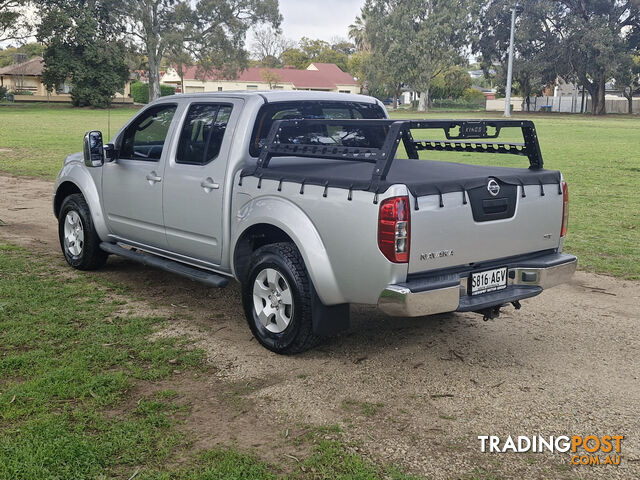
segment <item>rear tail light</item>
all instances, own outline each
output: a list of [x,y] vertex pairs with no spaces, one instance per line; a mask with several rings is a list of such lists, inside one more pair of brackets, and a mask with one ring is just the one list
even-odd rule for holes
[[565,237],[567,233],[569,212],[569,195],[567,183],[563,181],[562,183],[563,203],[563,210],[562,219],[561,232],[560,237]]
[[410,215],[409,200],[407,196],[393,197],[381,202],[379,213],[378,234],[378,243],[380,251],[384,254],[387,259],[395,263],[407,263],[409,259],[410,237]]

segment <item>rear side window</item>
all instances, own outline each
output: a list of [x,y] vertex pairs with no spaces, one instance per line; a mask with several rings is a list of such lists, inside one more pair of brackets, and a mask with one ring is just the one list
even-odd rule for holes
[[148,109],[137,118],[133,122],[126,130],[123,136],[120,151],[120,158],[151,161],[156,161],[160,159],[169,128],[173,119],[176,109],[176,105],[163,105]]
[[206,165],[218,156],[232,109],[232,105],[207,103],[205,104],[194,104],[190,106],[181,132],[176,157],[176,164]]
[[[276,102],[263,105],[259,112],[254,126],[250,148],[250,155],[257,158],[274,121],[278,120],[299,119],[380,119],[386,118],[383,109],[376,104],[349,102],[311,101],[299,101],[297,102]],[[282,132],[279,140],[286,143],[307,143],[338,144],[347,146],[374,147],[385,135],[377,130],[383,127],[344,128],[338,127],[307,126],[303,128],[297,127],[291,127]]]

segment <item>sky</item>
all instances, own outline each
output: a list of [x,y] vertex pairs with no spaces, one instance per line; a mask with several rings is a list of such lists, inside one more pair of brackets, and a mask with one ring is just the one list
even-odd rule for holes
[[296,41],[304,36],[315,39],[329,41],[336,37],[348,38],[348,26],[353,23],[365,0],[279,0],[280,11],[284,18],[282,29],[285,37]]

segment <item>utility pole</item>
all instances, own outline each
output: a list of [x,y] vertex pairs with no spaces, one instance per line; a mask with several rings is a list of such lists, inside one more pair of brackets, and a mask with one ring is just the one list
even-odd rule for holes
[[513,64],[514,47],[515,27],[516,11],[518,7],[514,6],[511,10],[511,21],[510,42],[509,49],[508,68],[506,90],[505,108],[504,117],[511,117],[511,96],[512,86]]

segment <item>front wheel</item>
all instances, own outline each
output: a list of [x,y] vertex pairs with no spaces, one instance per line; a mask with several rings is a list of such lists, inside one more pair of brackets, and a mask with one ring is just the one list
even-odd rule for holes
[[109,254],[100,249],[100,240],[94,228],[89,208],[82,194],[72,194],[64,199],[58,216],[59,224],[59,238],[62,251],[68,264],[79,270],[91,270],[103,266]]
[[277,243],[261,247],[253,253],[248,276],[242,287],[243,303],[246,317],[252,332],[258,341],[268,349],[280,354],[294,354],[310,349],[318,343],[319,339],[313,332],[312,317],[312,294],[309,278],[302,258],[296,247],[290,243]]

